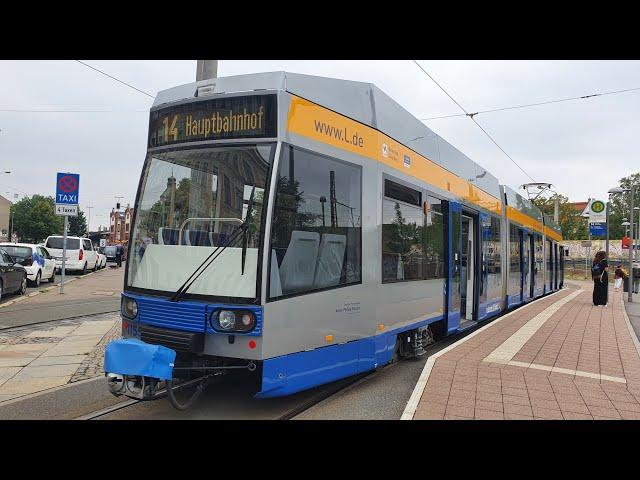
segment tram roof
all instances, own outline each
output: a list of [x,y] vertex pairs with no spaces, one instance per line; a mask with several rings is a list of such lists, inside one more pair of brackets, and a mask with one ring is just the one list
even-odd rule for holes
[[[339,79],[284,72],[269,72],[216,78],[213,93],[252,92],[256,90],[281,90],[303,98],[378,130],[432,161],[462,178],[473,183],[482,190],[498,198],[501,196],[498,179],[430,129],[394,100],[373,84]],[[195,98],[198,87],[211,84],[210,79],[174,87],[160,92],[156,96],[152,109],[166,104]]]
[[562,233],[561,227],[553,220],[552,219],[545,216],[544,219],[544,225],[549,228],[550,228],[558,233]]
[[543,215],[540,209],[536,206],[528,199],[517,192],[508,186],[503,185],[506,197],[507,206],[512,207],[519,211],[524,213],[531,217],[536,219],[540,222],[543,222]]

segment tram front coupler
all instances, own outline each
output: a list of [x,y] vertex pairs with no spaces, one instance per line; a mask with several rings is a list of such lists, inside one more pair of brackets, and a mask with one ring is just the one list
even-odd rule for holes
[[162,391],[166,386],[166,382],[160,379],[142,376],[111,373],[107,373],[106,375],[109,392],[116,396],[124,395],[130,398],[142,400],[152,400],[159,397],[158,393]]
[[[190,407],[211,382],[231,370],[242,370],[255,371],[258,365],[252,360],[245,364],[228,365],[222,364],[212,365],[205,362],[196,362],[189,366],[175,366],[176,352],[164,346],[148,344],[135,338],[114,340],[105,347],[105,373],[109,390],[115,396],[125,395],[130,398],[141,400],[154,400],[162,397],[166,394],[171,404],[178,410],[185,410]],[[190,387],[196,387],[187,402],[178,399],[175,393]]]
[[113,341],[106,346],[104,368],[109,391],[116,396],[124,395],[133,398],[143,400],[150,400],[157,397],[159,391],[166,387],[167,381],[171,382],[173,378],[173,371],[176,354],[175,350],[159,345],[152,345],[134,338],[127,338]]

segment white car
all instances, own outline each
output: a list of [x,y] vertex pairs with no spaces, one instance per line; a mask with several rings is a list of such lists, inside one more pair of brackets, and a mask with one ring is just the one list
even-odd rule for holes
[[13,257],[17,263],[21,264],[25,269],[27,273],[27,278],[33,286],[39,286],[41,281],[47,281],[51,283],[55,281],[55,261],[46,248],[38,245],[22,243],[0,243],[0,247]]
[[103,254],[98,252],[98,269],[102,269],[106,267],[106,263],[107,259],[106,255]]
[[[68,271],[79,271],[84,274],[89,270],[97,271],[99,265],[97,252],[94,248],[90,239],[86,238],[67,236],[67,243],[66,260],[65,269]],[[62,265],[63,241],[64,237],[60,235],[48,236],[44,246],[49,250],[50,255],[55,258],[56,264],[56,270],[61,270]]]

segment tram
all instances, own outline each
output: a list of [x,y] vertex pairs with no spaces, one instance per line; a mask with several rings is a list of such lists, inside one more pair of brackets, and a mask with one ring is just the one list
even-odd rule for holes
[[176,408],[187,408],[172,394],[182,385],[197,385],[192,401],[207,383],[231,374],[245,374],[254,381],[256,398],[279,397],[380,367],[398,359],[423,356],[426,345],[563,287],[563,251],[560,227],[544,218],[533,204],[448,143],[372,84],[280,72],[217,78],[183,85],[159,93],[151,109],[147,153],[138,187],[121,307],[123,337],[108,344],[105,354],[105,373],[111,393],[150,400],[164,387]]

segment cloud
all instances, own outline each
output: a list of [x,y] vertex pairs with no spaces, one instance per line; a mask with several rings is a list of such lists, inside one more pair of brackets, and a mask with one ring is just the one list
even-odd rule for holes
[[[92,228],[108,223],[108,213],[115,204],[115,194],[124,196],[123,203],[133,203],[145,155],[150,98],[71,60],[63,61],[0,61],[0,109],[53,107],[114,110],[110,113],[30,113],[0,112],[0,169],[13,172],[0,178],[0,194],[12,199],[14,191],[53,195],[56,171],[81,173],[81,207],[92,205]],[[576,201],[593,196],[604,198],[607,190],[636,169],[636,112],[640,110],[640,91],[539,107],[477,115],[476,119],[517,162],[538,181],[552,182],[560,192]],[[636,61],[424,61],[419,62],[469,112],[640,86],[640,63]],[[418,118],[461,113],[458,107],[411,61],[243,61],[221,60],[218,73],[223,76],[281,70],[374,83]],[[516,188],[528,179],[467,117],[426,121],[433,130],[498,177],[501,182]],[[160,90],[194,81],[196,61],[85,61],[89,64],[154,95]]]

